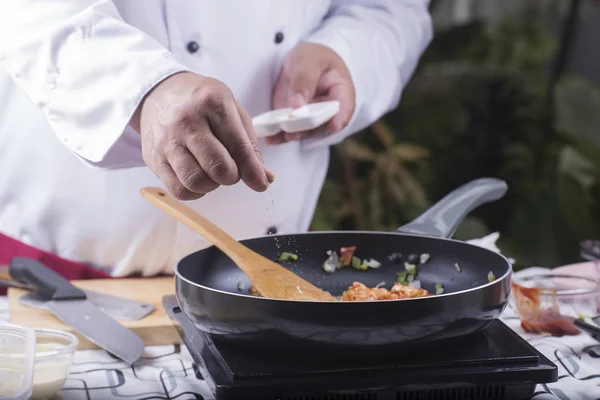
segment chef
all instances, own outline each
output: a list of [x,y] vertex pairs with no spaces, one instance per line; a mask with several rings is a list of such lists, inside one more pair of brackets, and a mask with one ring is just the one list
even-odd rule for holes
[[[330,147],[369,125],[398,104],[401,93],[433,35],[427,0],[218,0],[189,1],[161,0],[3,0],[0,4],[0,229],[3,238],[115,276],[169,274],[180,257],[207,246],[205,240],[143,199],[138,192],[144,186],[162,186],[238,239],[254,236],[302,232],[308,230],[328,168]],[[275,108],[292,107],[323,100],[339,100],[341,110],[327,123],[313,130],[257,139],[250,118]]]

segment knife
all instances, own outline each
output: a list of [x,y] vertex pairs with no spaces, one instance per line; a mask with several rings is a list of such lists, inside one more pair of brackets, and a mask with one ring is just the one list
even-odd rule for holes
[[9,267],[9,274],[15,279],[37,287],[37,294],[46,301],[45,305],[50,312],[61,321],[92,342],[126,362],[132,365],[140,358],[144,350],[144,342],[139,336],[108,316],[92,303],[88,301],[85,293],[51,270],[34,260],[18,257],[11,259]]
[[[133,300],[90,290],[80,289],[85,293],[88,300],[99,308],[110,317],[118,321],[129,320],[140,320],[155,310],[155,306],[150,303]],[[9,287],[27,290],[31,292],[19,298],[19,302],[25,306],[37,309],[47,310],[45,303],[47,301],[36,292],[37,288],[33,285],[17,281],[13,279],[4,279],[0,278],[0,287]],[[49,270],[49,268],[34,260],[26,258],[22,258],[22,262],[36,262]]]
[[[81,289],[85,294],[88,301],[93,304],[110,317],[118,321],[130,320],[140,320],[155,310],[154,304],[132,300],[103,293]],[[46,301],[35,291],[20,297],[19,302],[25,306],[38,309],[47,310]]]

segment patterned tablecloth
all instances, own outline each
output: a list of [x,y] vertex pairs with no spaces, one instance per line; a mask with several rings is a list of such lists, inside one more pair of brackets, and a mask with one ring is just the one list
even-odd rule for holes
[[[99,350],[78,351],[69,377],[59,396],[63,399],[202,399],[210,399],[214,398],[196,368],[185,346],[175,346],[146,347],[144,356],[132,367]],[[519,320],[510,304],[501,319],[558,366],[559,379],[556,383],[538,386],[534,400],[600,400],[600,343],[584,332],[579,335],[560,338],[527,334],[521,329]],[[6,298],[0,297],[0,323],[8,321],[8,306]],[[531,273],[533,268],[518,272],[515,276]]]

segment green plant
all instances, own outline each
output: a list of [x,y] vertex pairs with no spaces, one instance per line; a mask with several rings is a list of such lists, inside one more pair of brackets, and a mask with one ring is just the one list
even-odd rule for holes
[[362,137],[350,138],[334,149],[334,157],[340,167],[335,180],[330,178],[326,183],[321,196],[320,206],[313,222],[313,228],[317,230],[334,229],[345,220],[349,220],[353,228],[364,230],[392,230],[398,227],[401,221],[412,218],[427,206],[427,198],[424,190],[415,174],[423,166],[423,162],[428,156],[428,151],[422,147],[407,143],[398,143],[393,132],[383,120],[370,127],[369,132],[376,141],[361,141]]
[[331,167],[315,220],[314,229],[393,229],[409,221],[445,194],[467,181],[483,176],[495,176],[507,181],[510,190],[503,199],[477,210],[460,225],[455,237],[461,239],[479,237],[493,231],[502,233],[499,246],[505,254],[517,260],[516,268],[533,265],[553,266],[579,261],[578,241],[588,238],[600,238],[600,92],[590,83],[576,77],[562,77],[555,90],[554,102],[549,102],[548,87],[552,79],[547,67],[556,54],[556,40],[545,24],[546,11],[526,6],[522,13],[493,25],[478,21],[438,32],[404,93],[399,107],[376,124],[333,149]]
[[587,80],[576,77],[570,77],[565,79],[558,85],[556,95],[556,108],[557,112],[556,129],[564,135],[568,143],[561,148],[559,157],[557,194],[563,217],[579,238],[595,238],[600,237],[600,89]]

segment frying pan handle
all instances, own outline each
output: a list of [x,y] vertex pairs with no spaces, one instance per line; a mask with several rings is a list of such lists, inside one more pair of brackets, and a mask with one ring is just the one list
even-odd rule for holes
[[398,232],[446,238],[452,237],[455,231],[464,218],[473,210],[482,205],[502,198],[505,194],[508,188],[506,182],[493,178],[480,178],[465,184],[456,189],[435,204],[421,215],[411,222],[397,229]]

